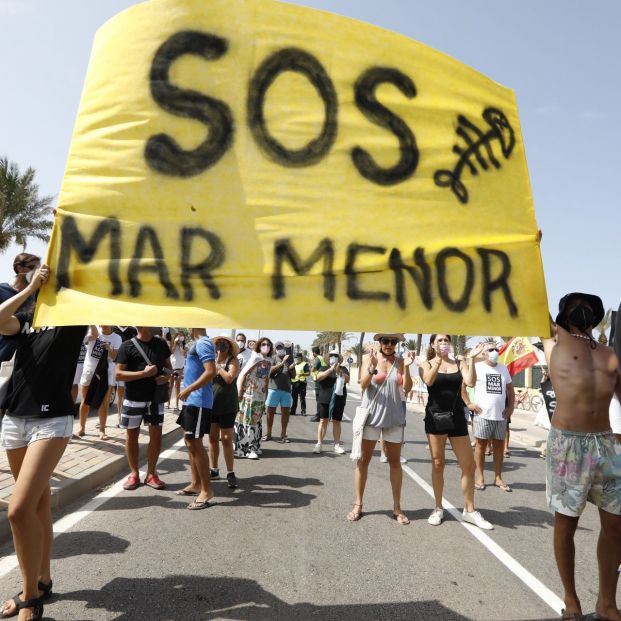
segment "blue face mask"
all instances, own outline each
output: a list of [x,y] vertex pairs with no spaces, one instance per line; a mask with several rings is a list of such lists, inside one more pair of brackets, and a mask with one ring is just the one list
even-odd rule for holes
[[339,362],[339,358],[335,356],[333,356],[329,358],[329,362],[331,365],[336,364]]
[[493,364],[497,364],[499,357],[499,352],[495,351],[491,351],[489,352],[488,353],[488,357],[489,361]]

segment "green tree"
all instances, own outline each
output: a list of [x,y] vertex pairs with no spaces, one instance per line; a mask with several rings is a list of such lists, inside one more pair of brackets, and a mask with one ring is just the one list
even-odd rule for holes
[[49,218],[51,213],[52,196],[39,196],[39,186],[34,182],[35,170],[30,167],[22,174],[17,164],[5,158],[0,158],[0,251],[4,252],[13,241],[25,249],[28,238],[32,237],[47,242],[50,237],[49,233],[53,223]]

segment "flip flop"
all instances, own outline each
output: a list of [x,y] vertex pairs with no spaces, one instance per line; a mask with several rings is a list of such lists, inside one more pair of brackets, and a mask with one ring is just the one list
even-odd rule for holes
[[281,437],[279,441],[284,444],[289,443],[290,443],[290,441],[288,437],[286,436],[282,437]]
[[582,614],[577,612],[573,613],[566,612],[565,609],[562,609],[561,614],[561,621],[582,621],[586,619],[586,616]]
[[[360,520],[363,514],[362,511],[362,505],[355,504],[353,510],[348,513],[346,517],[348,521],[353,522]],[[356,507],[358,507],[358,510],[356,510]]]
[[403,525],[407,525],[411,522],[410,521],[404,513],[397,514],[393,512],[393,518],[398,524]]
[[495,484],[495,486],[505,492],[512,492],[512,490],[510,486],[505,484],[501,485]]
[[262,441],[266,442],[267,441],[272,441],[273,439],[271,435],[265,435],[262,439]]
[[198,492],[193,491],[189,491],[185,489],[174,491],[175,495],[182,496],[198,496]]
[[217,503],[216,501],[212,500],[198,501],[198,500],[191,503],[186,507],[190,510],[200,510],[208,508],[216,505]]
[[482,491],[486,489],[486,485],[484,484],[479,484],[475,483],[474,488],[475,486],[475,490]]

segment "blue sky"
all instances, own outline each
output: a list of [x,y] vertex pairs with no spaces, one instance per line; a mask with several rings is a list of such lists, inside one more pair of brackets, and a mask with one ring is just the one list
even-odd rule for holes
[[[618,110],[621,97],[618,62],[621,57],[621,3],[616,0],[468,0],[393,0],[371,1],[349,0],[305,0],[296,4],[327,10],[405,34],[460,60],[516,92],[538,223],[543,232],[542,251],[550,307],[555,310],[558,299],[568,291],[583,290],[601,295],[606,307],[617,308],[621,299],[621,287],[613,251],[618,244],[621,204],[615,188],[621,171],[621,116]],[[104,21],[135,2],[128,0],[87,1],[73,0],[0,0],[0,53],[3,81],[1,111],[0,153],[24,167],[35,166],[41,193],[58,195],[73,126],[94,33]],[[0,265],[0,281],[11,279],[11,258],[20,249],[10,248]],[[307,345],[315,334],[290,334],[297,341]],[[33,242],[27,250],[44,255],[44,245]]]

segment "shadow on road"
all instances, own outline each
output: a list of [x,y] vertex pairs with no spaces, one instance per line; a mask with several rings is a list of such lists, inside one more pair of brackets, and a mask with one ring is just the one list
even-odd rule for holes
[[116,621],[201,619],[232,619],[244,621],[264,621],[285,620],[308,621],[320,619],[324,621],[419,620],[470,621],[468,617],[456,613],[434,600],[364,604],[321,605],[306,602],[289,604],[263,589],[256,581],[231,577],[205,577],[181,575],[157,579],[116,578],[98,590],[80,590],[63,594],[60,601],[49,607],[49,614],[62,611],[63,601],[84,601],[88,610],[108,611],[106,615],[96,616]]
[[128,549],[130,542],[124,539],[103,531],[77,531],[73,532],[63,533],[55,537],[52,559],[59,559],[82,555],[97,555],[123,553]]

